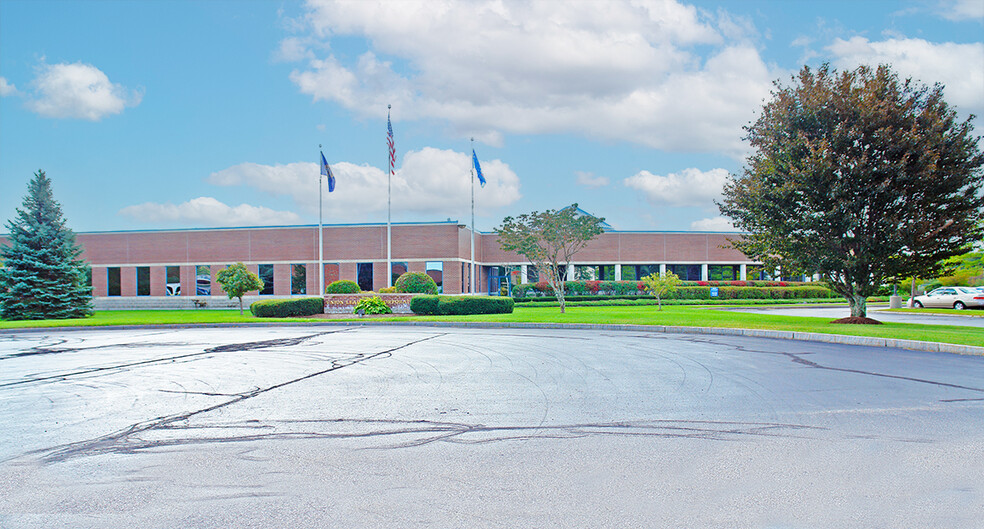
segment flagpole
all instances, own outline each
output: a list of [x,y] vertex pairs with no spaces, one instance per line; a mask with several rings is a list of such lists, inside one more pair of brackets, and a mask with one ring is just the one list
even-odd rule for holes
[[[391,179],[393,172],[393,167],[394,161],[392,156],[388,155],[389,160],[388,187],[387,234],[387,270],[386,274],[387,280],[387,287],[392,287],[392,266],[391,243]],[[389,125],[389,112],[391,109],[391,103],[388,106],[388,127]],[[392,152],[392,147],[389,151]]]
[[[324,277],[323,252],[323,244],[322,195],[322,178],[320,167],[319,169],[319,180],[318,184],[319,188],[319,227],[318,231],[319,265],[319,296],[324,296],[325,292]],[[322,145],[319,143],[319,155],[323,155],[321,151]],[[320,157],[319,159],[319,165],[321,162]]]
[[[471,252],[470,285],[472,294],[476,293],[475,260],[475,250],[474,246],[475,232],[474,199],[474,190],[475,176],[474,163],[471,163],[471,174]],[[474,153],[474,138],[471,138],[471,148]]]

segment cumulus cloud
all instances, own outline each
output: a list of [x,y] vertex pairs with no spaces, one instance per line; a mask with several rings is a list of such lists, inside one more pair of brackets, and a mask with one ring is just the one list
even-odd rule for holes
[[279,47],[273,55],[274,61],[293,62],[314,58],[314,54],[309,48],[305,40],[297,37],[289,37],[282,40]]
[[276,211],[268,208],[242,204],[235,206],[230,206],[212,197],[199,197],[180,204],[171,204],[147,203],[125,207],[118,213],[144,223],[166,223],[178,225],[189,225],[218,227],[298,224],[301,218],[295,213],[288,211]]
[[13,84],[8,82],[4,77],[0,77],[0,97],[17,94],[18,92],[16,88]]
[[141,102],[142,92],[129,90],[118,84],[111,83],[105,73],[91,65],[78,62],[70,64],[41,65],[37,76],[33,81],[34,97],[26,103],[31,110],[45,117],[82,119],[97,121],[108,115],[121,113],[125,107],[133,107]]
[[[331,101],[365,115],[381,116],[392,102],[394,119],[438,119],[448,122],[456,133],[494,142],[501,141],[501,132],[528,133],[572,132],[595,138],[632,141],[661,149],[742,153],[741,126],[751,119],[779,73],[769,68],[746,37],[755,31],[746,21],[722,11],[714,16],[673,0],[598,2],[518,2],[487,0],[474,2],[416,3],[333,2],[313,0],[306,17],[311,37],[326,40],[342,36],[365,37],[371,48],[352,64],[333,55],[312,59],[289,75],[300,91],[317,100]],[[714,50],[707,59],[701,58],[708,45]]]
[[700,231],[725,232],[733,232],[738,231],[731,222],[729,218],[722,216],[715,216],[717,217],[706,218],[692,222],[690,226],[691,230]]
[[941,3],[941,14],[944,18],[955,21],[972,20],[984,18],[984,3],[979,0],[943,0]]
[[594,188],[606,186],[610,183],[608,177],[596,177],[593,173],[589,172],[576,171],[577,183],[582,186]]
[[981,115],[984,110],[984,98],[981,91],[984,86],[984,43],[979,42],[966,44],[948,43],[933,43],[920,39],[903,39],[893,38],[880,41],[871,41],[862,37],[854,37],[848,40],[837,39],[825,49],[833,56],[833,64],[840,69],[850,69],[863,64],[874,66],[880,64],[890,64],[901,77],[909,77],[929,85],[939,82],[945,85],[944,91],[947,101],[963,112]]
[[719,168],[710,170],[705,172],[695,168],[689,168],[677,173],[671,173],[667,175],[656,175],[644,170],[624,180],[626,186],[643,192],[650,203],[677,206],[690,206],[713,207],[713,201],[720,198],[723,188],[729,174],[727,170]]
[[[420,150],[407,152],[391,181],[393,213],[415,213],[434,217],[463,216],[470,212],[471,182],[470,177],[471,159],[470,154],[427,147]],[[365,164],[359,165],[346,162],[330,163],[336,182],[336,190],[329,194],[326,187],[323,195],[325,218],[373,220],[384,218],[387,210],[387,170]],[[273,195],[287,195],[302,209],[310,213],[318,213],[318,167],[315,163],[298,162],[284,165],[239,164],[211,174],[207,180],[211,184],[223,186],[248,186]],[[512,204],[520,198],[519,177],[501,160],[480,160],[487,185],[475,188],[475,206],[477,214],[487,214],[498,208]]]

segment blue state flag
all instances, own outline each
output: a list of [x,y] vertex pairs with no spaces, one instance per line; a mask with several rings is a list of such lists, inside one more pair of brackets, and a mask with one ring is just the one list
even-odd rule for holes
[[473,164],[478,178],[482,187],[486,184],[486,180],[483,175],[476,153],[473,148]]
[[327,177],[329,192],[333,191],[335,187],[335,179],[331,170],[324,156],[323,152],[321,152],[321,175],[325,176]]

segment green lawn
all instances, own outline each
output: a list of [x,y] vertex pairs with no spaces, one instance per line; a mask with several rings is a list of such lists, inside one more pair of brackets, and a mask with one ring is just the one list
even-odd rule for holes
[[[906,339],[968,345],[984,346],[984,329],[968,327],[891,323],[880,325],[838,325],[829,323],[829,319],[747,313],[685,306],[669,306],[660,311],[650,306],[616,307],[570,307],[564,315],[556,308],[535,308],[518,306],[513,314],[458,316],[404,316],[385,318],[376,321],[463,321],[611,324],[687,326],[762,329]],[[256,318],[248,313],[242,317],[236,310],[147,310],[143,311],[102,311],[89,318],[70,320],[22,321],[0,321],[0,328],[175,324],[281,322],[322,322],[331,320],[296,318]]]

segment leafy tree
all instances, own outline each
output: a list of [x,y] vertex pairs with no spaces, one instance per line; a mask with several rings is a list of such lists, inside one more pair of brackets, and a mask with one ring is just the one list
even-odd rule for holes
[[678,276],[672,272],[666,272],[664,276],[654,273],[642,278],[645,290],[657,298],[659,310],[661,311],[661,297],[664,297],[671,293],[675,292],[677,287],[681,285],[682,282]]
[[54,200],[50,180],[40,169],[28,185],[28,192],[23,201],[23,209],[17,209],[17,217],[6,224],[9,231],[8,245],[0,249],[0,258],[5,266],[0,271],[0,317],[10,320],[21,319],[58,319],[82,317],[92,313],[92,292],[87,280],[91,273],[89,265],[81,259],[82,249],[76,242],[75,234],[66,226],[59,203]]
[[242,297],[248,292],[262,290],[264,287],[264,283],[257,274],[252,272],[241,262],[237,263],[219,271],[216,276],[216,280],[227,294],[230,299],[238,297],[239,301],[241,316],[243,313]]
[[931,276],[942,268],[943,259],[966,252],[984,233],[981,222],[984,209],[984,161],[970,118],[958,123],[955,111],[943,100],[943,87],[938,84],[931,88],[898,78],[888,66],[866,67],[839,73],[825,65],[815,71],[804,66],[790,87],[777,85],[759,118],[745,130],[753,150],[742,176],[732,175],[726,185],[720,211],[749,234],[731,243],[752,258],[770,265],[781,265],[785,272],[820,273],[831,289],[848,299],[854,317],[866,316],[866,299],[882,284],[914,275]]
[[566,266],[577,252],[584,248],[589,241],[603,232],[601,225],[605,219],[578,214],[578,206],[576,203],[566,208],[526,214],[515,217],[505,217],[502,226],[496,228],[499,244],[503,250],[515,252],[526,257],[537,270],[541,281],[546,281],[555,293],[560,305],[560,312],[565,313],[565,303],[564,298]]

